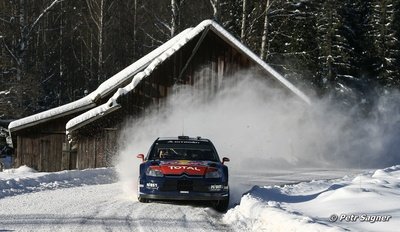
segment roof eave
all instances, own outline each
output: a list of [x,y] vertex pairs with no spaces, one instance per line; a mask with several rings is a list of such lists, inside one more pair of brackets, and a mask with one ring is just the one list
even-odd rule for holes
[[78,129],[81,128],[86,125],[89,124],[94,121],[117,110],[121,108],[122,106],[118,104],[116,104],[101,113],[86,120],[69,128],[66,128],[66,133],[69,134],[74,133],[72,132]]
[[90,103],[90,104],[77,108],[73,109],[69,111],[66,111],[60,114],[55,115],[51,117],[48,117],[44,118],[24,124],[20,125],[21,126],[11,127],[9,125],[9,131],[11,136],[11,133],[33,126],[49,121],[53,119],[59,118],[75,113],[89,109],[94,107],[97,105],[94,103]]
[[280,74],[271,67],[244,45],[228,32],[218,24],[213,21],[210,25],[210,29],[226,42],[236,49],[240,52],[248,56],[252,61],[256,63],[276,78],[280,83],[288,88],[308,104],[312,104],[310,98],[307,96],[290,82],[287,80]]

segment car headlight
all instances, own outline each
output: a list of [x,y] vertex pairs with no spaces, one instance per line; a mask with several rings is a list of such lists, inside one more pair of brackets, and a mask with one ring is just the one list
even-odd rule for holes
[[161,171],[159,166],[150,166],[146,171],[146,175],[149,176],[158,177],[162,177],[164,176],[162,172]]
[[215,168],[208,168],[206,173],[205,178],[221,178],[222,176],[222,174],[220,170]]

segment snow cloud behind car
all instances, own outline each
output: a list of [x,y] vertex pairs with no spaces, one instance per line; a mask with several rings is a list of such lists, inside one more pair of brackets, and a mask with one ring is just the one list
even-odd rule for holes
[[[197,90],[190,86],[176,86],[173,95],[166,99],[161,108],[156,110],[149,109],[140,117],[127,121],[125,129],[121,135],[120,154],[116,164],[122,181],[137,180],[136,168],[139,164],[135,154],[147,152],[149,146],[156,137],[171,136],[183,134],[194,136],[199,135],[212,139],[221,156],[228,156],[233,161],[229,164],[232,175],[266,168],[275,169],[285,169],[307,167],[381,167],[393,165],[399,162],[398,153],[400,141],[400,115],[398,105],[399,94],[388,95],[377,99],[372,111],[373,115],[369,117],[358,117],[359,111],[357,106],[343,110],[331,99],[313,99],[311,107],[295,97],[284,93],[279,88],[272,88],[269,82],[248,71],[224,81],[224,87],[215,94],[208,92],[210,90]],[[130,184],[126,187],[130,193],[135,193],[135,187]],[[235,181],[232,177],[233,186]]]

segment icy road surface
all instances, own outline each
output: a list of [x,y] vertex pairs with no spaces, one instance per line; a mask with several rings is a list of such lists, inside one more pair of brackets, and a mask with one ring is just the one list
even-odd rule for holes
[[[241,174],[231,175],[233,196],[231,208],[226,214],[218,213],[206,205],[192,204],[180,204],[164,202],[148,203],[139,203],[133,195],[126,194],[121,183],[116,180],[113,169],[97,169],[66,171],[54,173],[38,173],[26,167],[8,170],[0,174],[0,231],[175,231],[315,231],[395,231],[400,217],[400,165],[385,169],[361,172],[360,170],[299,170]],[[334,213],[359,216],[363,214],[391,216],[388,221],[366,222],[355,221],[349,222],[345,220],[329,221],[329,216]],[[291,182],[297,184],[286,184]]]
[[1,207],[0,212],[0,231],[11,231],[15,230],[28,231],[138,231],[185,231],[189,230],[196,231],[223,231],[228,228],[220,222],[221,215],[219,215],[209,208],[180,205],[160,204],[152,203],[146,204],[142,204],[133,199],[126,198],[120,193],[121,186],[117,183],[105,184],[44,191],[10,197],[0,200]]

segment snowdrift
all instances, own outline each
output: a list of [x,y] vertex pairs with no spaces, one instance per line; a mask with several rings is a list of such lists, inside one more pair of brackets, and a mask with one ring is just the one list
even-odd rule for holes
[[352,177],[347,176],[341,179],[331,180],[319,180],[292,185],[278,186],[254,186],[250,192],[242,197],[240,204],[227,212],[223,219],[225,223],[235,225],[234,227],[241,230],[254,231],[371,231],[397,231],[400,224],[400,164],[389,168],[377,170]]
[[51,173],[42,172],[38,172],[26,166],[22,166],[16,169],[8,169],[1,173],[0,174],[0,199],[5,197],[34,192],[54,189],[75,187],[87,185],[107,184],[117,181],[116,175],[114,169],[108,168],[104,168],[81,170],[64,171]]

